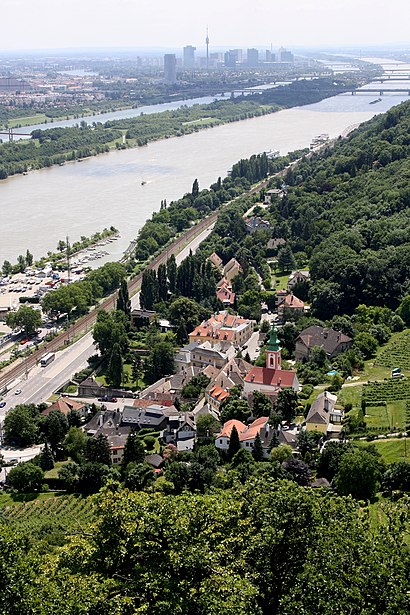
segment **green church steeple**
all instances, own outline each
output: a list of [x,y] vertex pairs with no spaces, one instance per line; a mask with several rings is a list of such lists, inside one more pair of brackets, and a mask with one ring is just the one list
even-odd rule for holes
[[267,351],[278,352],[280,351],[279,340],[278,342],[277,331],[275,325],[276,324],[273,324],[271,329],[270,336],[267,346]]

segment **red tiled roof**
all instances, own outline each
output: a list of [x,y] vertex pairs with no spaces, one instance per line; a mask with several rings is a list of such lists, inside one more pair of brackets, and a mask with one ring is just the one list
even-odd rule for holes
[[216,293],[217,298],[222,302],[229,301],[232,305],[235,301],[235,293],[234,293],[230,290],[224,286],[223,285]]
[[190,335],[190,337],[212,337],[214,328],[215,330],[215,338],[222,340],[229,340],[233,337],[235,329],[240,326],[249,322],[250,321],[239,316],[230,314],[225,311],[222,311],[217,314],[212,316],[207,320],[198,325]]
[[253,440],[255,439],[257,434],[259,433],[261,428],[264,427],[269,420],[269,417],[260,417],[254,421],[247,427],[245,431],[239,434],[240,441]]
[[275,370],[262,367],[253,367],[248,373],[245,378],[245,382],[269,386],[292,387],[296,373],[291,370]]
[[303,309],[305,304],[304,303],[304,302],[294,295],[293,294],[289,294],[284,298],[284,302],[286,306],[286,307],[296,309]]
[[247,426],[240,421],[232,419],[228,421],[223,425],[222,430],[216,437],[216,439],[223,437],[230,438],[233,427],[235,426],[238,432],[240,442],[241,441],[254,440],[262,427],[264,427],[269,420],[269,417],[260,417]]
[[231,433],[234,426],[235,426],[239,434],[246,429],[246,425],[240,421],[233,419],[231,419],[224,424],[222,430],[217,436],[217,438],[224,437],[230,438]]
[[215,385],[210,389],[209,394],[211,396],[219,401],[222,401],[231,395],[224,389],[220,387]]
[[51,411],[55,410],[59,411],[66,416],[68,415],[70,411],[74,409],[79,410],[83,409],[85,404],[81,402],[79,402],[66,398],[60,398],[54,402],[51,406],[42,411],[43,416],[48,416]]

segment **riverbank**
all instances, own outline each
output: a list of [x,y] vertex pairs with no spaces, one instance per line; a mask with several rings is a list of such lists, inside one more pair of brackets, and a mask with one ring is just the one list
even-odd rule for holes
[[68,161],[79,160],[115,149],[125,149],[176,136],[182,136],[224,124],[273,113],[283,108],[311,104],[355,88],[363,83],[363,77],[354,78],[341,78],[337,80],[323,79],[308,81],[299,81],[251,96],[242,96],[235,99],[221,100],[205,105],[183,106],[176,110],[107,122],[103,125],[89,126],[83,121],[79,126],[65,129],[59,128],[33,131],[31,141],[1,144],[0,149],[0,180],[16,174],[25,174],[29,171],[64,163]]

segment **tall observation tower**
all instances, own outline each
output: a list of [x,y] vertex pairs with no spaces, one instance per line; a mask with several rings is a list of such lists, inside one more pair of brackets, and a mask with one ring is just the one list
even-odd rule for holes
[[209,38],[208,31],[208,27],[207,25],[206,34],[206,65],[207,71],[209,68]]

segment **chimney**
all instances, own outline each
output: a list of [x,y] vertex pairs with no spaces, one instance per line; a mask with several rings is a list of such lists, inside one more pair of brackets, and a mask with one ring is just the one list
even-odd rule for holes
[[323,335],[326,340],[328,336],[328,330],[326,329],[324,329]]

